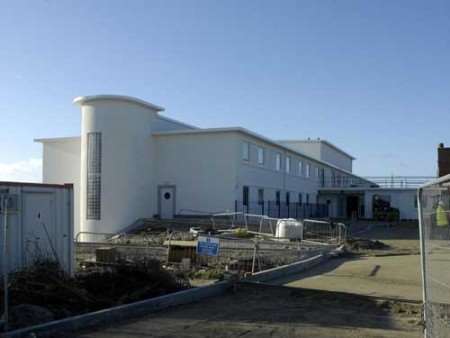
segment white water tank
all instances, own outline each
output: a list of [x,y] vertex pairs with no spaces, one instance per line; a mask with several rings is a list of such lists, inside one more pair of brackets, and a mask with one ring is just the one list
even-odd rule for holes
[[294,219],[290,218],[291,219],[281,219],[277,221],[276,228],[276,232],[275,237],[281,239],[297,239],[302,240],[303,238],[303,224],[300,222]]
[[[113,95],[95,95],[75,98],[74,103],[81,106],[81,143],[80,230],[84,232],[105,233],[114,233],[132,223],[139,218],[152,217],[156,209],[156,196],[154,184],[154,147],[151,135],[154,122],[162,108],[152,104],[132,97]],[[95,236],[83,236],[83,240],[96,240]]]

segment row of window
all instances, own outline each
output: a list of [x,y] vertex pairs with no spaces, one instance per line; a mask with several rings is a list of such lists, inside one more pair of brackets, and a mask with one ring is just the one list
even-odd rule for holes
[[[295,172],[291,164],[292,163],[291,156],[285,156],[285,164],[284,168],[286,173],[291,174],[296,174],[300,176],[311,177],[312,174],[311,169],[311,163],[305,163],[299,159],[297,166],[297,171]],[[258,165],[264,165],[266,160],[266,149],[261,146],[256,146],[257,162]],[[242,142],[242,159],[245,161],[250,161],[250,142]],[[275,152],[275,171],[282,171],[282,154],[279,152]],[[320,175],[320,168],[316,166],[315,171],[315,175],[318,179]]]
[[[313,175],[318,180],[319,180],[322,186],[331,186],[335,187],[351,185],[355,179],[349,176],[339,174],[332,170],[329,178],[325,179],[325,169],[318,166],[314,167],[314,172],[312,172],[312,165],[306,161],[298,160],[296,170],[292,165],[292,156],[285,156],[284,161],[284,170],[286,173],[309,178]],[[263,166],[266,162],[266,150],[263,146],[256,145],[256,160],[257,164]],[[250,157],[250,143],[245,140],[242,144],[242,159],[248,162],[253,161]],[[283,158],[281,152],[275,152],[275,171],[281,171],[282,169]]]
[[[242,197],[243,205],[244,205],[248,206],[250,202],[250,190],[248,186],[243,186],[243,193]],[[257,193],[258,195],[258,204],[264,204],[265,200],[264,193],[264,189],[260,188]],[[291,192],[286,192],[284,197],[285,197],[284,201],[288,206],[291,202],[292,204],[291,196]],[[275,201],[277,205],[281,205],[281,191],[276,191],[275,197]],[[303,204],[303,195],[302,193],[298,193],[298,198],[297,203],[302,204]],[[306,192],[305,197],[305,203],[308,204],[310,203],[310,194]]]

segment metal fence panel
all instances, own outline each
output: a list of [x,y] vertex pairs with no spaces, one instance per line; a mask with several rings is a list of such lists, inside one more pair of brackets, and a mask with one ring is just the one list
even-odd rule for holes
[[450,226],[450,216],[449,212],[450,208],[450,175],[449,175],[420,188],[418,196],[419,208],[423,286],[425,330],[426,337],[441,338],[450,337]]

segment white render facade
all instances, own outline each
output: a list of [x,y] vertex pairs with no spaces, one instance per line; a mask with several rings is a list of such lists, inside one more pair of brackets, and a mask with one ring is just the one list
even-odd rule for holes
[[43,144],[43,182],[55,184],[74,183],[75,232],[115,233],[141,218],[171,218],[181,215],[198,215],[235,210],[236,204],[244,201],[248,204],[269,201],[312,204],[317,203],[327,204],[331,216],[335,216],[336,206],[332,196],[321,195],[320,190],[326,187],[338,188],[356,185],[369,188],[372,183],[352,173],[352,162],[354,158],[326,141],[274,141],[243,128],[226,128],[202,129],[159,115],[163,108],[136,98],[113,95],[77,97],[73,102],[81,107],[81,136],[35,140]]

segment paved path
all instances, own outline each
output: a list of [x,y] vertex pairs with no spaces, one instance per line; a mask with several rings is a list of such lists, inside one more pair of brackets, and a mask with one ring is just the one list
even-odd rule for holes
[[324,290],[347,292],[364,295],[415,300],[422,300],[422,294],[420,268],[420,255],[405,255],[403,256],[369,257],[362,257],[353,259],[339,258],[332,259],[321,265],[313,268],[305,272],[278,280],[272,282],[273,284]]

